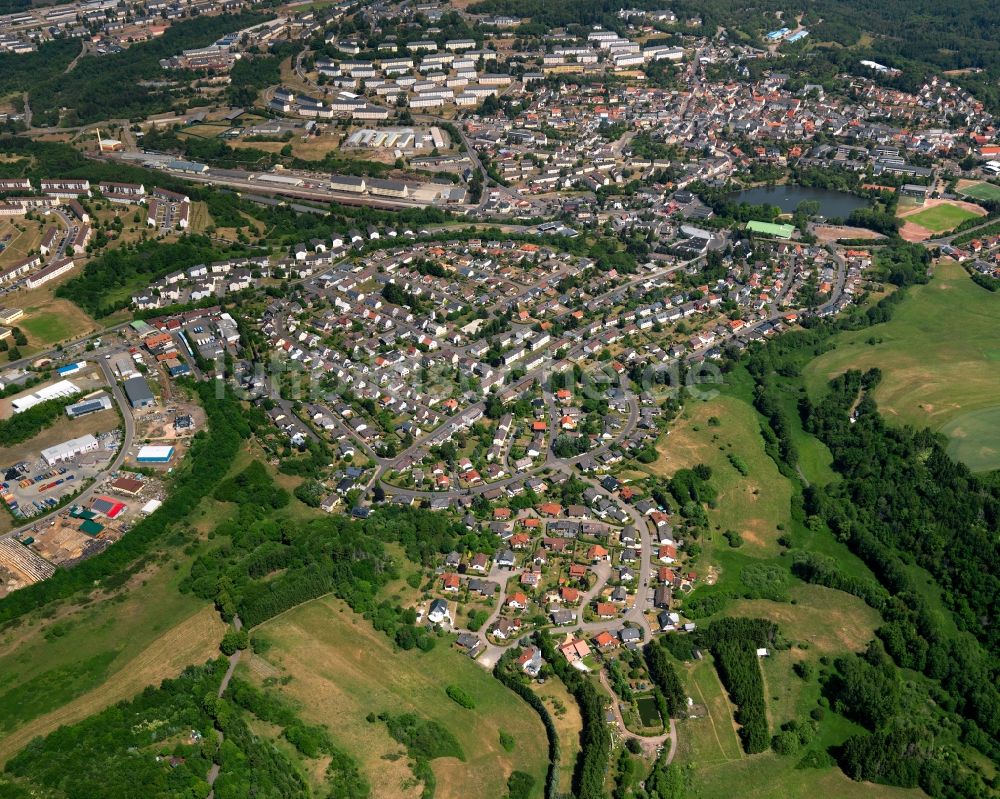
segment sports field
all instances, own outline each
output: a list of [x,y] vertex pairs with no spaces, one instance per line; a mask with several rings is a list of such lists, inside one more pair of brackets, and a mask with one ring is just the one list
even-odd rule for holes
[[[431,652],[395,650],[388,638],[336,599],[326,598],[306,603],[256,628],[253,634],[262,636],[267,645],[262,664],[255,656],[242,671],[251,679],[273,676],[291,679],[279,689],[297,704],[305,721],[328,724],[338,743],[357,757],[372,786],[372,799],[420,796],[421,785],[415,783],[401,746],[390,738],[383,724],[366,722],[369,713],[409,711],[441,723],[456,736],[467,758],[464,762],[448,758],[431,761],[437,780],[436,799],[476,796],[503,797],[507,777],[515,768],[535,776],[534,798],[542,795],[547,758],[545,731],[537,714],[485,670],[449,646],[448,640],[443,638]],[[446,697],[447,685],[458,684],[475,698],[476,707],[468,711]],[[516,746],[510,753],[499,744],[501,729],[515,738]]]
[[957,191],[961,194],[975,199],[991,201],[1000,201],[1000,186],[983,181],[968,181],[965,186],[960,181]]
[[935,233],[943,233],[953,229],[966,220],[975,218],[980,215],[968,209],[948,203],[949,204],[940,204],[906,216],[906,221],[914,223]]
[[997,324],[1000,319],[1000,297],[977,286],[959,265],[947,259],[938,265],[930,284],[913,287],[889,323],[837,336],[834,348],[808,364],[803,372],[810,397],[821,396],[829,379],[849,369],[881,368],[884,377],[874,394],[881,410],[890,420],[941,430],[952,439],[952,452],[976,469],[1000,469],[1000,425],[990,423],[1000,416],[1000,351],[996,338]]
[[50,344],[67,339],[78,333],[80,329],[75,323],[71,314],[60,313],[53,310],[40,313],[34,313],[20,321],[20,325],[28,335],[28,340],[37,344]]

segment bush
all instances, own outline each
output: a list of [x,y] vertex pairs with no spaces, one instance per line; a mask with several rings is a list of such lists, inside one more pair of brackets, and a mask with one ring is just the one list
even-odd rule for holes
[[398,742],[404,745],[413,759],[426,761],[444,757],[453,757],[465,761],[464,752],[454,735],[437,721],[421,719],[411,712],[395,716],[383,712],[378,717],[386,723],[389,734]]
[[749,466],[743,458],[735,454],[729,453],[728,458],[732,466],[743,476],[748,476],[750,472]]
[[239,650],[246,650],[249,646],[249,634],[244,630],[228,629],[224,635],[220,647],[221,651],[229,657]]
[[500,729],[499,736],[500,743],[504,750],[511,753],[516,747],[516,739],[509,733]]
[[509,777],[507,783],[507,799],[529,799],[535,782],[534,777],[527,773],[520,771],[513,771]]
[[449,685],[446,689],[446,693],[448,697],[461,706],[467,709],[474,709],[476,705],[475,700],[465,689],[457,685]]

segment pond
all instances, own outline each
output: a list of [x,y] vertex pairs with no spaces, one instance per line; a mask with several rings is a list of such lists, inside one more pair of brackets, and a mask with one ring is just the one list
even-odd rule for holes
[[650,695],[636,697],[635,701],[643,727],[657,727],[661,725],[661,719],[656,701],[654,697]]
[[777,206],[785,213],[793,213],[803,201],[814,201],[820,204],[820,215],[828,218],[835,217],[846,219],[854,209],[869,205],[865,199],[840,191],[789,184],[776,186],[763,186],[744,190],[729,196],[736,203],[746,203],[756,205],[765,204]]

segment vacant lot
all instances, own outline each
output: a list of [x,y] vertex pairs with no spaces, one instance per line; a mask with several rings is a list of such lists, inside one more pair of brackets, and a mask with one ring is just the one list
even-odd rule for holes
[[[539,716],[481,667],[440,641],[432,652],[395,651],[389,640],[339,601],[324,598],[300,606],[262,625],[255,632],[271,645],[265,655],[267,663],[292,679],[280,690],[299,704],[305,720],[328,724],[337,741],[358,758],[373,786],[373,799],[420,795],[400,746],[390,738],[383,724],[366,722],[369,713],[410,711],[439,722],[454,733],[466,754],[466,762],[443,758],[433,761],[438,798],[503,795],[506,778],[516,768],[536,776],[535,796],[541,796],[548,748]],[[448,684],[459,684],[476,699],[476,709],[466,710],[448,699],[444,692]],[[513,752],[507,753],[498,742],[501,729],[512,735],[517,743]],[[252,662],[246,673],[261,675]]]
[[87,416],[71,420],[63,416],[53,425],[32,438],[13,447],[0,447],[0,466],[6,467],[24,459],[37,460],[41,449],[87,434],[96,434],[112,430],[119,426],[119,418],[114,408],[95,412]]
[[984,416],[968,417],[963,424],[959,416],[1000,406],[1000,346],[996,341],[997,320],[1000,316],[1000,297],[977,286],[957,263],[947,260],[938,265],[934,277],[928,285],[913,287],[889,323],[836,336],[835,348],[809,363],[804,371],[810,396],[817,399],[824,391],[829,379],[849,369],[881,368],[884,378],[874,393],[881,411],[891,420],[941,430],[953,438],[953,454],[972,457],[970,466],[977,469],[1000,468],[1000,426],[985,424],[994,417]]

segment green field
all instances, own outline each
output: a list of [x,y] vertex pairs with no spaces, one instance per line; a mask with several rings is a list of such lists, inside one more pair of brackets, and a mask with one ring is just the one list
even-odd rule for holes
[[[516,768],[536,777],[534,796],[541,797],[547,761],[546,737],[539,717],[523,701],[496,681],[489,672],[440,640],[432,652],[396,651],[385,636],[337,600],[327,598],[306,603],[256,628],[255,635],[264,638],[266,648],[262,658],[252,658],[243,676],[291,678],[280,690],[300,707],[301,716],[309,722],[328,724],[338,743],[357,757],[373,787],[372,799],[419,795],[420,785],[414,785],[406,757],[382,724],[365,721],[367,714],[412,712],[441,723],[456,736],[467,758],[464,762],[448,758],[431,761],[437,780],[436,799],[476,796],[502,797],[507,777]],[[447,698],[444,691],[448,684],[458,684],[476,699],[476,708],[468,711]],[[515,737],[516,749],[508,753],[498,742],[501,729]]]
[[[732,715],[733,709],[710,659],[687,664],[684,678],[688,693],[694,701],[696,717],[679,721],[679,746],[676,763],[690,767],[691,795],[704,799],[728,799],[735,796],[759,799],[813,799],[818,796],[846,799],[918,799],[924,792],[851,781],[835,766],[823,768],[795,768],[801,755],[783,757],[771,752],[748,756],[741,750]],[[821,651],[794,647],[788,650],[776,652],[762,662],[771,728],[793,718],[804,719],[819,699],[819,686],[815,680],[805,682],[792,673],[792,665],[799,660],[818,661]],[[861,728],[828,711],[820,727],[819,736],[811,746],[820,749],[841,742]]]
[[954,454],[975,469],[1000,468],[1000,425],[992,424],[1000,410],[1000,347],[996,342],[997,323],[1000,318],[1000,297],[975,285],[959,265],[946,260],[936,267],[931,283],[913,288],[890,322],[864,330],[841,334],[834,339],[835,348],[809,363],[803,370],[809,395],[814,399],[821,396],[829,379],[851,368],[864,370],[875,366],[883,371],[883,379],[874,396],[887,420],[940,430],[951,437]]
[[55,313],[48,312],[29,316],[20,321],[20,326],[24,328],[32,340],[42,343],[51,343],[60,341],[71,337],[76,331],[69,320]]
[[0,763],[15,753],[35,736],[85,717],[180,672],[186,666],[217,655],[224,626],[210,604],[176,590],[181,572],[158,566],[142,575],[129,590],[84,605],[57,611],[49,617],[35,613],[0,635]]
[[[774,462],[765,452],[756,411],[746,401],[721,393],[711,400],[691,403],[668,435],[658,443],[660,458],[646,468],[655,476],[670,476],[679,469],[705,463],[713,469],[712,485],[718,489],[718,508],[709,510],[709,519],[722,530],[733,529],[742,535],[746,543],[744,549],[759,557],[777,554],[778,525],[787,525],[790,521],[791,484],[779,472]],[[730,455],[740,458],[749,469],[745,478],[730,461]]]
[[941,204],[905,217],[905,221],[917,224],[935,233],[943,233],[953,229],[966,220],[977,218],[977,214],[961,207],[948,204]]
[[958,190],[958,193],[976,199],[991,201],[1000,201],[1000,186],[986,182],[979,182]]
[[943,426],[940,431],[949,438],[948,452],[949,456],[966,464],[974,471],[985,471],[995,469],[1000,465],[1000,438],[996,433],[1000,428],[1000,406],[993,406],[961,414]]

